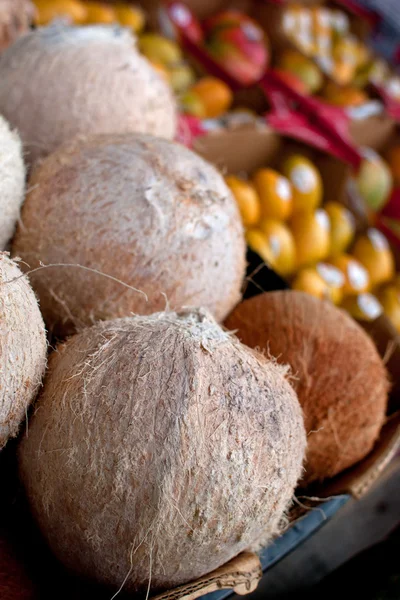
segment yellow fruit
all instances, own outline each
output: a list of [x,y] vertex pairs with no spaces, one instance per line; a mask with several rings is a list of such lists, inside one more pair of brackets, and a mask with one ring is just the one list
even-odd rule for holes
[[85,24],[109,24],[114,23],[118,20],[115,12],[113,8],[109,5],[101,2],[84,2],[87,9],[87,13],[85,21]]
[[345,252],[352,241],[355,233],[355,221],[353,216],[348,209],[341,204],[333,201],[325,204],[324,208],[328,215],[330,222],[330,236],[331,234],[329,256],[335,256],[344,252]]
[[244,226],[249,227],[257,224],[260,218],[260,202],[257,193],[252,185],[248,182],[235,176],[231,175],[226,177],[225,180],[227,184],[234,196],[238,205]]
[[388,199],[392,190],[393,182],[391,172],[384,160],[375,152],[368,148],[363,148],[363,160],[359,170],[355,177],[355,184],[359,193],[366,203],[369,208],[376,211],[380,210],[384,206]]
[[355,258],[346,254],[342,254],[338,256],[330,259],[330,263],[337,268],[343,273],[345,280],[343,288],[343,292],[345,296],[350,295],[357,295],[368,291],[370,286],[369,274],[362,264]]
[[87,7],[81,2],[77,0],[35,0],[36,11],[35,20],[35,25],[40,26],[46,25],[55,19],[65,17],[75,24],[81,24],[85,22],[87,15]]
[[274,219],[263,219],[260,223],[259,228],[266,237],[271,251],[271,265],[281,276],[287,276],[291,274],[295,268],[296,256],[296,250],[292,234],[286,225]]
[[283,165],[283,173],[289,180],[292,186],[293,204],[293,213],[304,211],[311,211],[318,207],[322,201],[323,187],[321,177],[318,171],[311,161],[300,155],[293,155],[286,160]]
[[114,9],[118,21],[122,26],[129,27],[136,33],[140,33],[144,28],[146,20],[144,11],[140,7],[122,3],[116,5]]
[[170,82],[174,92],[177,94],[183,93],[185,91],[194,83],[195,79],[195,75],[193,71],[190,66],[184,63],[183,63],[168,67],[169,75]]
[[195,93],[200,97],[205,108],[207,118],[216,118],[222,115],[228,111],[233,101],[233,95],[231,90],[224,82],[217,78],[213,77],[204,77],[193,85],[191,91]]
[[255,172],[252,178],[253,183],[258,193],[260,199],[262,216],[285,221],[290,215],[292,211],[292,192],[291,185],[288,179],[272,169],[266,168],[261,168]]
[[143,34],[139,37],[139,49],[149,60],[161,63],[165,65],[171,65],[182,61],[182,53],[177,43],[174,42],[160,35],[153,33],[149,33]]
[[181,96],[179,100],[180,106],[181,111],[186,114],[202,119],[206,117],[206,111],[203,103],[200,97],[196,94],[190,90],[188,90]]
[[388,285],[379,291],[378,298],[382,305],[386,316],[388,317],[394,326],[398,333],[400,333],[400,293],[395,285]]
[[292,288],[298,290],[303,291],[322,299],[328,299],[337,305],[341,302],[343,295],[342,289],[344,284],[344,276],[338,269],[326,263],[319,263],[314,267],[308,267],[301,270],[297,275],[292,284]]
[[365,235],[358,237],[354,246],[352,253],[364,266],[367,270],[369,275],[372,288],[387,282],[392,279],[395,273],[395,263],[393,255],[386,237],[381,232],[374,228],[370,228]]
[[248,245],[250,249],[261,257],[263,261],[269,265],[272,265],[273,260],[273,256],[269,245],[265,235],[259,230],[255,229],[249,229],[246,233],[246,240]]
[[291,73],[299,78],[306,86],[308,93],[314,93],[322,86],[323,80],[322,74],[319,68],[315,65],[313,61],[294,50],[286,50],[281,55],[276,66],[284,71]]
[[345,298],[341,306],[354,318],[360,321],[372,321],[379,317],[383,312],[383,307],[377,298],[373,295],[369,293],[363,293],[353,296],[349,296]]
[[323,209],[319,209],[314,212],[303,212],[295,214],[290,221],[289,225],[294,238],[296,250],[296,261],[297,267],[307,266],[322,261],[328,256],[330,245],[330,225],[327,213]]

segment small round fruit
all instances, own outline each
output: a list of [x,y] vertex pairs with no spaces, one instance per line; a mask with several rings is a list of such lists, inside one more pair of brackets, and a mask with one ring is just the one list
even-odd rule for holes
[[294,215],[290,221],[290,228],[294,238],[296,250],[296,263],[298,268],[316,263],[325,259],[329,255],[330,239],[330,225],[327,213],[323,209],[319,209],[314,212],[302,212]]
[[386,237],[381,232],[374,228],[370,228],[365,234],[357,238],[352,253],[364,266],[367,270],[369,275],[372,288],[387,282],[392,279],[395,273],[395,263],[393,255]]
[[308,267],[301,270],[297,275],[292,284],[292,288],[301,291],[303,291],[321,299],[328,299],[337,305],[341,302],[343,295],[342,289],[344,284],[344,277],[341,271],[337,269],[333,266],[326,263],[319,263],[314,267]]
[[350,295],[355,295],[369,291],[370,281],[368,272],[364,267],[356,258],[346,254],[342,254],[331,259],[330,263],[337,268],[343,273],[345,280],[343,288],[343,292],[345,296]]
[[340,86],[331,81],[325,85],[322,96],[332,104],[340,107],[357,106],[364,104],[368,101],[368,96],[364,91],[352,86]]
[[248,182],[236,176],[231,175],[224,178],[227,184],[234,196],[238,205],[244,226],[249,227],[257,224],[260,218],[260,201],[254,187]]
[[354,296],[347,296],[342,303],[342,307],[354,318],[360,321],[373,321],[383,314],[383,308],[377,297],[370,293],[362,293]]
[[245,235],[247,244],[250,249],[261,257],[264,262],[271,266],[273,262],[273,257],[272,252],[265,235],[261,230],[257,229],[248,229]]
[[203,103],[200,97],[196,94],[190,90],[188,90],[180,97],[179,102],[181,111],[186,114],[191,115],[200,119],[204,119],[206,116],[206,111]]
[[84,2],[87,9],[87,13],[85,21],[85,24],[111,24],[117,22],[117,17],[115,12],[113,8],[108,4],[101,2]]
[[394,326],[398,333],[400,333],[400,292],[395,285],[388,285],[379,291],[378,298],[382,305],[386,316],[387,316]]
[[181,62],[183,58],[182,53],[177,43],[174,42],[158,34],[152,33],[149,33],[140,35],[138,45],[140,50],[149,60],[162,63],[163,64],[168,65]]
[[189,65],[183,63],[179,63],[168,67],[169,77],[170,82],[174,92],[177,94],[180,94],[184,92],[191,86],[192,86],[195,80],[195,76],[194,72]]
[[38,26],[43,26],[48,24],[55,19],[64,17],[70,19],[71,22],[75,24],[81,24],[85,22],[87,15],[87,8],[85,4],[78,0],[35,0],[35,7],[36,7],[34,23]]
[[392,190],[393,184],[392,176],[390,170],[385,162],[380,156],[370,149],[364,149],[363,152],[364,159],[361,164],[359,171],[355,177],[356,185],[359,193],[366,203],[369,208],[375,211],[380,210],[386,203]]
[[355,221],[353,216],[349,210],[340,203],[332,201],[325,204],[324,208],[328,215],[330,222],[331,238],[329,255],[334,256],[345,252],[352,241],[355,233]]
[[135,33],[140,33],[144,28],[146,21],[145,14],[143,10],[138,6],[134,6],[124,3],[119,3],[114,8],[116,16],[120,25],[131,28]]
[[206,116],[208,118],[216,118],[222,115],[230,109],[233,99],[233,95],[231,89],[224,82],[217,78],[213,77],[204,77],[192,86],[192,91],[200,97],[205,108]]
[[262,216],[280,220],[286,220],[290,215],[292,211],[292,192],[291,185],[288,179],[272,169],[266,168],[260,168],[255,173],[252,178],[253,183],[258,193],[260,199]]
[[318,171],[311,161],[300,155],[293,155],[283,162],[283,174],[288,178],[292,185],[293,203],[293,214],[305,210],[311,211],[318,207],[322,201],[323,189],[322,180]]
[[291,73],[300,79],[304,84],[309,93],[315,93],[322,86],[323,78],[321,71],[312,60],[308,59],[299,52],[294,50],[286,50],[281,54],[277,65],[279,69]]
[[294,271],[296,260],[296,252],[294,240],[291,232],[286,225],[274,219],[265,218],[261,221],[259,227],[266,237],[270,248],[272,257],[271,264],[278,274],[284,276],[288,276]]

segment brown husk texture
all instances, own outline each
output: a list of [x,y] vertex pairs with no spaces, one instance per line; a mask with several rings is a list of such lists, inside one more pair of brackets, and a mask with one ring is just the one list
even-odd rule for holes
[[293,377],[292,382],[303,409],[308,440],[307,457],[303,484],[331,477],[364,458],[371,450],[384,423],[387,404],[388,382],[385,367],[371,339],[351,317],[328,302],[324,302],[304,293],[295,291],[279,291],[261,294],[241,303],[226,320],[226,327],[237,332],[239,339],[250,347],[261,349],[276,357],[278,361],[291,366]]
[[286,369],[243,346],[219,327],[208,312],[198,310],[193,312],[161,313],[146,317],[131,317],[97,324],[74,336],[51,355],[48,374],[27,435],[22,440],[19,451],[20,473],[36,518],[54,553],[68,568],[118,589],[126,577],[126,589],[165,589],[196,578],[218,567],[252,544],[275,534],[301,472],[306,440],[301,410],[294,392],[285,377]]
[[21,37],[0,56],[0,111],[19,132],[25,147],[29,164],[49,154],[64,142],[79,134],[138,132],[149,133],[162,137],[174,138],[176,126],[176,105],[169,86],[142,55],[135,49],[135,42],[129,31],[116,26],[75,27],[56,24],[48,27],[36,29]]
[[0,405],[0,449],[4,446],[9,438],[17,435],[21,423],[25,418],[29,406],[34,399],[41,383],[45,368],[47,347],[44,325],[35,296],[26,277],[23,277],[17,265],[11,261],[6,253],[0,253]]
[[15,41],[17,37],[26,32],[29,28],[33,20],[34,14],[34,6],[30,0],[1,0],[0,5],[0,51],[2,51]]
[[25,187],[25,168],[23,158],[23,153],[21,141],[17,132],[11,130],[7,122],[0,115],[0,250],[4,250],[14,233],[20,213],[20,209],[24,199]]
[[31,275],[31,282],[40,299],[42,312],[49,328],[61,336],[97,320],[126,316],[132,313],[149,314],[165,308],[167,301],[172,308],[203,305],[210,309],[218,320],[222,320],[238,301],[245,270],[245,245],[241,220],[236,204],[222,177],[214,167],[183,146],[150,136],[127,134],[76,139],[46,159],[33,175],[29,183],[31,189],[24,204],[21,222],[14,241],[13,252],[33,268],[41,261],[46,264],[77,264],[92,268],[116,278],[146,294],[132,290],[109,278],[75,267],[43,269]]

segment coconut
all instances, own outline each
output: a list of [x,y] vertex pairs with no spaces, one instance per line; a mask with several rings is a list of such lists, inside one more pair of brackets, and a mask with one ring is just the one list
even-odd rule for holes
[[1,325],[0,348],[0,449],[4,446],[9,438],[16,436],[29,406],[34,398],[40,385],[45,368],[47,346],[44,325],[35,296],[27,280],[22,274],[17,265],[4,252],[0,254],[0,303]]
[[235,202],[222,177],[213,166],[182,146],[165,140],[137,134],[98,136],[74,140],[46,159],[29,182],[31,190],[24,205],[22,220],[12,250],[33,268],[41,261],[46,264],[78,264],[99,271],[93,272],[77,267],[42,269],[32,274],[31,281],[40,298],[41,308],[49,328],[61,336],[71,332],[74,327],[91,324],[97,320],[126,316],[132,313],[149,314],[165,308],[167,301],[171,307],[205,305],[221,321],[238,301],[245,270],[245,244],[240,216]]
[[307,483],[333,476],[364,458],[371,450],[384,423],[387,404],[388,382],[384,365],[371,339],[359,325],[348,315],[328,302],[320,300],[302,292],[292,291],[281,291],[261,294],[240,304],[227,319],[226,326],[235,331],[243,343],[268,351],[281,362],[290,364],[293,374],[293,384],[303,409],[308,440],[306,471],[303,482]]
[[7,122],[0,115],[0,215],[0,250],[4,250],[13,235],[20,212],[20,208],[24,199],[25,185],[25,170],[22,152],[22,146],[21,141],[17,132],[11,130]]
[[78,27],[56,24],[49,27],[37,29],[20,38],[0,56],[0,111],[19,131],[27,150],[30,163],[48,154],[65,141],[80,133],[86,134],[135,131],[155,134],[161,137],[171,138],[175,135],[176,119],[176,109],[171,90],[168,85],[150,64],[135,48],[135,42],[129,31],[116,26],[102,26]]
[[8,46],[14,42],[17,37],[28,30],[33,20],[34,14],[34,6],[30,0],[1,0],[0,5],[0,51],[2,51]]
[[55,555],[71,570],[118,589],[123,583],[128,590],[169,588],[194,579],[220,566],[248,547],[270,539],[277,531],[302,469],[305,439],[301,410],[295,394],[285,377],[286,369],[245,347],[234,337],[222,330],[204,309],[130,317],[99,323],[72,337],[50,357],[48,375],[27,435],[23,437],[19,450],[20,473],[34,514]]

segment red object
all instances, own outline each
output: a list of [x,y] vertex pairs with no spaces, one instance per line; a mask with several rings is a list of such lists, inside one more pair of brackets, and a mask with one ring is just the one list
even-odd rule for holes
[[193,140],[197,137],[205,134],[206,132],[203,127],[200,119],[196,117],[184,114],[180,114],[178,118],[178,125],[176,137],[176,141],[184,145],[190,149],[193,145]]
[[388,218],[398,220],[400,221],[400,188],[395,188],[392,193],[388,201],[385,205],[380,212],[381,215]]
[[275,69],[270,69],[270,73],[277,75],[280,79],[290,87],[294,89],[298,93],[304,95],[308,95],[307,89],[303,81],[292,73],[278,68],[273,68]]

